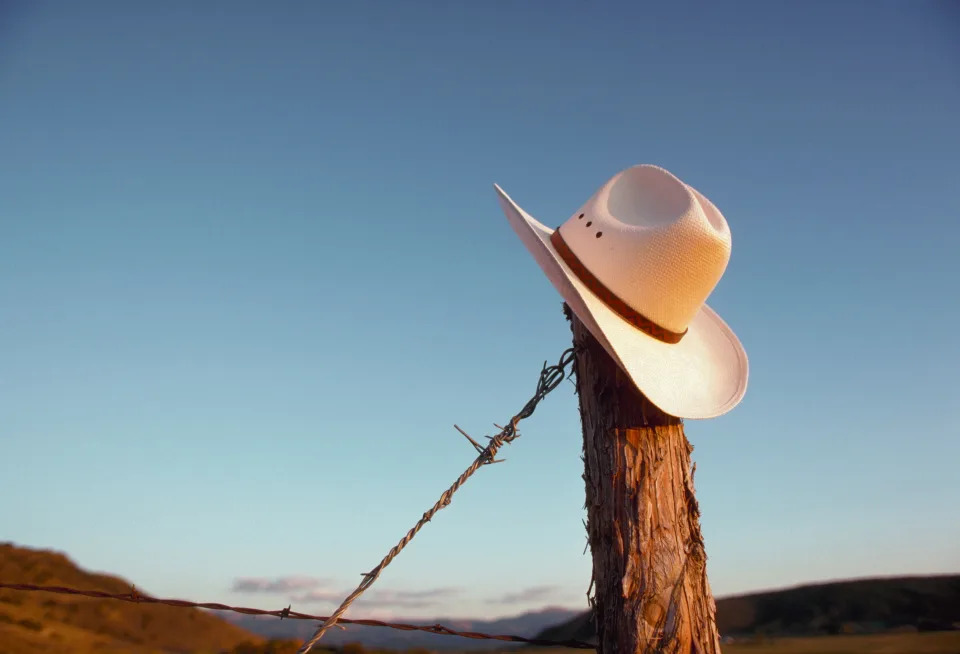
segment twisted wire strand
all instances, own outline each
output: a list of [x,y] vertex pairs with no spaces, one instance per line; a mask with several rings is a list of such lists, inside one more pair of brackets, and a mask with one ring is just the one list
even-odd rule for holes
[[451,486],[441,495],[439,499],[389,552],[374,569],[364,575],[363,579],[357,587],[341,604],[336,611],[321,624],[311,638],[305,641],[297,654],[307,654],[329,629],[338,622],[352,603],[358,598],[375,582],[387,565],[403,550],[422,528],[440,510],[449,505],[454,494],[481,466],[494,463],[496,454],[505,443],[510,443],[518,437],[517,424],[531,415],[541,400],[561,383],[567,376],[566,368],[572,365],[575,359],[576,347],[565,350],[557,365],[549,366],[544,362],[534,395],[498,434],[481,450],[473,439],[469,439],[479,451],[479,455]]
[[[60,594],[83,596],[99,599],[109,599],[142,604],[157,604],[183,608],[198,608],[239,613],[249,615],[267,615],[276,617],[303,620],[326,620],[327,616],[319,616],[293,611],[289,607],[277,610],[268,610],[245,607],[237,607],[211,602],[195,602],[186,600],[157,598],[139,593],[133,588],[130,593],[120,594],[94,590],[88,590],[65,587],[0,582],[0,589],[29,592],[44,592]],[[369,619],[349,619],[343,618],[338,621],[344,624],[388,628],[405,631],[420,631],[428,633],[482,640],[494,640],[546,646],[558,646],[585,649],[594,649],[595,645],[576,640],[557,641],[522,637],[513,635],[494,635],[477,632],[458,631],[440,624],[428,625],[418,625],[386,622]]]

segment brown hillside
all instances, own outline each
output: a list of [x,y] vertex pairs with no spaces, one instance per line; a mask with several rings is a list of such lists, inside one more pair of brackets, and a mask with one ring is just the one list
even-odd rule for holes
[[[851,580],[814,584],[720,599],[716,601],[717,628],[723,636],[805,637],[844,634],[873,634],[894,631],[950,631],[960,628],[960,574]],[[592,616],[587,612],[537,634],[539,638],[558,640],[572,638],[595,643],[596,633]]]
[[[220,652],[229,650],[244,642],[262,644],[263,639],[201,610],[157,605],[141,605],[125,602],[39,592],[28,592],[0,589],[0,654],[28,654],[48,652],[62,654],[87,654],[93,652],[120,652],[140,654]],[[92,573],[82,570],[61,553],[20,547],[0,542],[0,580],[9,583],[62,586],[116,593],[130,593],[131,584],[117,577]]]

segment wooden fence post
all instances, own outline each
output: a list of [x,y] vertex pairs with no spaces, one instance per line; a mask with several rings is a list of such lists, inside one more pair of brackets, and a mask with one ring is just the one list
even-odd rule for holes
[[575,367],[582,425],[588,536],[593,558],[592,605],[595,612],[599,654],[627,654],[654,652],[693,654],[719,654],[720,646],[715,617],[715,603],[706,577],[706,556],[699,523],[699,507],[695,499],[690,454],[693,449],[685,437],[682,421],[657,409],[635,387],[568,307],[563,305],[579,350]]

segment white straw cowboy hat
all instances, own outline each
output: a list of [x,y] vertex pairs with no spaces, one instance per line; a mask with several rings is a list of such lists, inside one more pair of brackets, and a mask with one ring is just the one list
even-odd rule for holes
[[661,167],[642,165],[629,168],[608,181],[556,231],[547,228],[521,208],[496,184],[501,206],[515,231],[577,317],[646,396],[662,411],[681,418],[701,419],[719,416],[737,406],[747,387],[748,363],[744,348],[729,327],[705,302],[726,269],[731,249],[731,232],[721,212],[704,196]]

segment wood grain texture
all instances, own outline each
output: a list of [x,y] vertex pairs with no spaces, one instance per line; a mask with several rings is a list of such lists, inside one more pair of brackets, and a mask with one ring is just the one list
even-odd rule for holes
[[710,654],[720,653],[714,601],[706,576],[706,556],[699,523],[699,507],[695,498],[690,455],[693,449],[685,437],[682,420],[663,413],[644,397],[566,305],[564,311],[571,323],[574,342],[578,347],[576,374],[582,424],[588,536],[593,558],[592,603],[597,619],[598,651],[602,654],[622,654],[654,652]]

